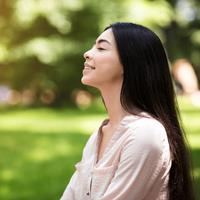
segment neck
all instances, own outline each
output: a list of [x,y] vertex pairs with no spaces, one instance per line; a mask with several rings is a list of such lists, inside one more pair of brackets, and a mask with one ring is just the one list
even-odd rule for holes
[[120,96],[121,88],[122,84],[113,84],[109,85],[108,87],[108,85],[100,90],[101,92],[102,97],[103,97],[107,112],[108,113],[109,121],[110,126],[114,126],[118,124],[124,116],[129,115],[129,113],[123,109],[123,108],[120,101]]

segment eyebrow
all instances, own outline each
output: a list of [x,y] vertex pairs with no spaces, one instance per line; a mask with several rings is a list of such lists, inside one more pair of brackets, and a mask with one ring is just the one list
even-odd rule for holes
[[111,44],[108,40],[102,39],[99,40],[95,42],[99,44],[101,44],[99,43],[105,42],[111,45]]

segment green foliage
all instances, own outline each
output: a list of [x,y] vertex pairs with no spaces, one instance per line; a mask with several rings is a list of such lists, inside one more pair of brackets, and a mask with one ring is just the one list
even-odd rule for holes
[[[139,23],[146,25],[154,29],[162,39],[167,49],[170,60],[173,61],[180,57],[188,58],[195,66],[197,72],[199,72],[199,54],[200,48],[199,15],[200,6],[198,1],[180,0],[173,1],[161,0],[142,0],[138,1],[126,0],[104,0],[100,1],[96,0],[92,1],[88,0],[76,0],[72,1],[66,0],[57,1],[53,0],[28,0],[0,0],[0,30],[1,34],[0,41],[0,84],[5,84],[18,91],[33,90],[36,95],[36,100],[32,103],[36,105],[44,104],[41,100],[41,95],[47,90],[51,90],[55,95],[52,105],[60,105],[73,102],[71,97],[74,90],[80,88],[88,90],[88,87],[83,86],[80,82],[84,60],[83,53],[90,48],[101,31],[109,24],[116,21],[127,21]],[[90,88],[90,92],[96,95],[96,91]]]

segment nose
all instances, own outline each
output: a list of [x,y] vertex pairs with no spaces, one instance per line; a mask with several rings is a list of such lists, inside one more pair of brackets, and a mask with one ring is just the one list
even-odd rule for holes
[[83,55],[85,59],[90,59],[92,56],[91,49],[87,51],[83,54]]

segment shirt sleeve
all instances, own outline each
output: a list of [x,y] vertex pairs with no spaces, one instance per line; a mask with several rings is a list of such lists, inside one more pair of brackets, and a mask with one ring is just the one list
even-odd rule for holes
[[66,188],[61,198],[59,199],[62,200],[75,200],[74,193],[74,189],[76,181],[77,175],[77,171],[75,171],[71,178],[69,183]]
[[119,163],[114,176],[109,186],[103,196],[102,196],[97,200],[143,200],[146,196],[151,190],[155,182],[159,175],[159,172],[162,166],[162,154],[163,148],[161,139],[160,134],[166,134],[164,127],[160,125],[153,126],[151,124],[140,127],[134,129],[132,128],[128,130],[131,136],[126,142],[122,150]]

